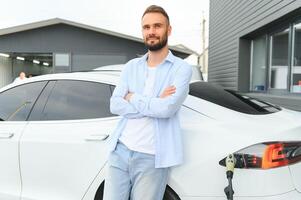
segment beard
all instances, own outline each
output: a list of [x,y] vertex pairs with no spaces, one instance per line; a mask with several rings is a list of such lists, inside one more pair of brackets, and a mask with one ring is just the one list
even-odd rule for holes
[[[162,38],[160,41],[160,37],[153,36],[147,37],[145,41],[144,42],[145,45],[149,51],[156,51],[160,50],[167,45],[168,39],[167,32]],[[159,40],[157,43],[152,43],[154,44],[150,43],[149,45],[148,40],[153,39],[151,38],[155,38]]]

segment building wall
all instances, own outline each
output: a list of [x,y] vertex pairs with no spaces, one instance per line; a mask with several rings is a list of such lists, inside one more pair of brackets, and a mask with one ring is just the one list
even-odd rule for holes
[[[64,24],[58,24],[49,26],[0,36],[0,52],[15,53],[26,53],[35,54],[46,53],[50,55],[58,53],[67,53],[70,57],[70,66],[66,67],[60,67],[52,66],[55,68],[40,66],[35,66],[34,64],[16,60],[13,60],[13,67],[12,74],[10,74],[9,79],[13,79],[21,70],[26,72],[29,70],[28,66],[30,65],[30,73],[37,74],[42,74],[54,72],[63,72],[89,70],[105,65],[124,63],[133,58],[137,57],[138,54],[142,54],[146,52],[145,46],[141,43],[109,35]],[[12,65],[2,62],[3,69],[6,65],[7,70]],[[1,86],[6,85],[8,81],[3,80]]]
[[12,78],[12,62],[10,58],[2,57],[0,55],[0,87],[1,87],[10,83],[13,81]]
[[217,0],[210,0],[210,15],[209,38],[209,73],[208,78],[209,82],[216,83],[228,89],[240,90],[245,92],[249,89],[250,73],[250,67],[249,63],[250,55],[250,40],[245,39],[246,35],[250,34],[256,30],[259,31],[263,27],[270,23],[275,21],[285,15],[301,7],[301,0],[250,0],[246,1],[240,0],[223,1]]
[[127,56],[126,55],[116,54],[117,55],[111,54],[106,55],[102,54],[73,54],[72,57],[72,71],[79,71],[83,69],[83,65],[85,69],[85,70],[89,70],[97,68],[101,66],[113,64],[122,64],[127,62],[128,60]]
[[135,57],[137,52],[145,52],[144,45],[138,42],[128,40],[80,28],[64,24],[58,24],[41,28],[29,30],[1,36],[0,39],[0,50],[3,52],[20,52],[39,53],[43,52],[47,53],[56,52],[68,52],[78,54],[84,53],[85,54],[107,54],[109,53],[126,55],[128,59]]
[[[70,64],[67,66],[57,66],[53,65],[54,72],[65,72],[83,70],[88,70],[105,65],[126,63],[127,61],[140,55],[146,54],[147,50],[142,42],[135,41],[114,36],[65,24],[58,24],[9,34],[0,36],[0,52],[15,53],[31,53],[61,54],[70,55]],[[177,55],[184,58],[188,56],[186,53],[172,51]]]

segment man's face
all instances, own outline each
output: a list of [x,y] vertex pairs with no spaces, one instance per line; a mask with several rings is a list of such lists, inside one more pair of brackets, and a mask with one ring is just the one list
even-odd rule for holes
[[151,51],[157,51],[161,49],[167,45],[168,37],[170,35],[171,31],[171,27],[168,23],[167,18],[166,20],[165,16],[160,13],[146,13],[142,19],[142,30],[144,42],[147,48]]

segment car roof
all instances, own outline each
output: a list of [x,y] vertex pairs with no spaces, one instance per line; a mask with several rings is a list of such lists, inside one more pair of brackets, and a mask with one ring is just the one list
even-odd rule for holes
[[38,81],[60,80],[72,80],[77,79],[75,80],[89,81],[93,81],[105,83],[114,85],[117,84],[121,72],[119,71],[110,71],[112,70],[105,71],[97,70],[99,71],[82,72],[62,73],[49,74],[37,76],[25,79],[24,81],[16,83],[12,83],[3,87],[0,91],[3,91],[14,86],[21,85],[21,84],[33,82]]
[[121,72],[125,64],[115,64],[117,65],[112,65],[102,66],[94,69],[94,71],[108,71],[106,70],[111,71],[119,71]]
[[[41,75],[32,77],[24,80],[24,81],[16,83],[12,83],[8,85],[3,87],[0,91],[3,91],[13,86],[16,86],[21,84],[28,83],[36,81],[40,81],[59,80],[72,80],[77,79],[75,80],[92,81],[101,82],[109,84],[116,85],[117,84],[122,70],[124,66],[124,64],[118,64],[114,65],[109,65],[96,68],[90,71],[74,72],[58,73]],[[201,79],[196,79],[192,78],[191,82],[195,82]]]
[[[192,69],[192,75],[191,82],[198,81],[204,81],[202,73],[200,70],[200,66],[196,65],[190,65]],[[94,69],[94,71],[113,71],[117,72],[117,71],[121,72],[125,64],[118,64],[114,65],[110,65],[99,67]]]

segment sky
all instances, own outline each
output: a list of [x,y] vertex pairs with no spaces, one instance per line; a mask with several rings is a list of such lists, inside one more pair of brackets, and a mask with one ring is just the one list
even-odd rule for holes
[[70,0],[12,0],[1,2],[0,23],[0,29],[54,18],[60,18],[101,28],[129,35],[141,38],[141,17],[146,7],[153,4],[162,6],[166,10],[169,15],[172,27],[172,34],[169,39],[169,44],[172,45],[182,44],[199,53],[202,53],[202,28],[201,23],[204,15],[206,22],[206,39],[208,42],[209,0],[86,0],[82,1]]

